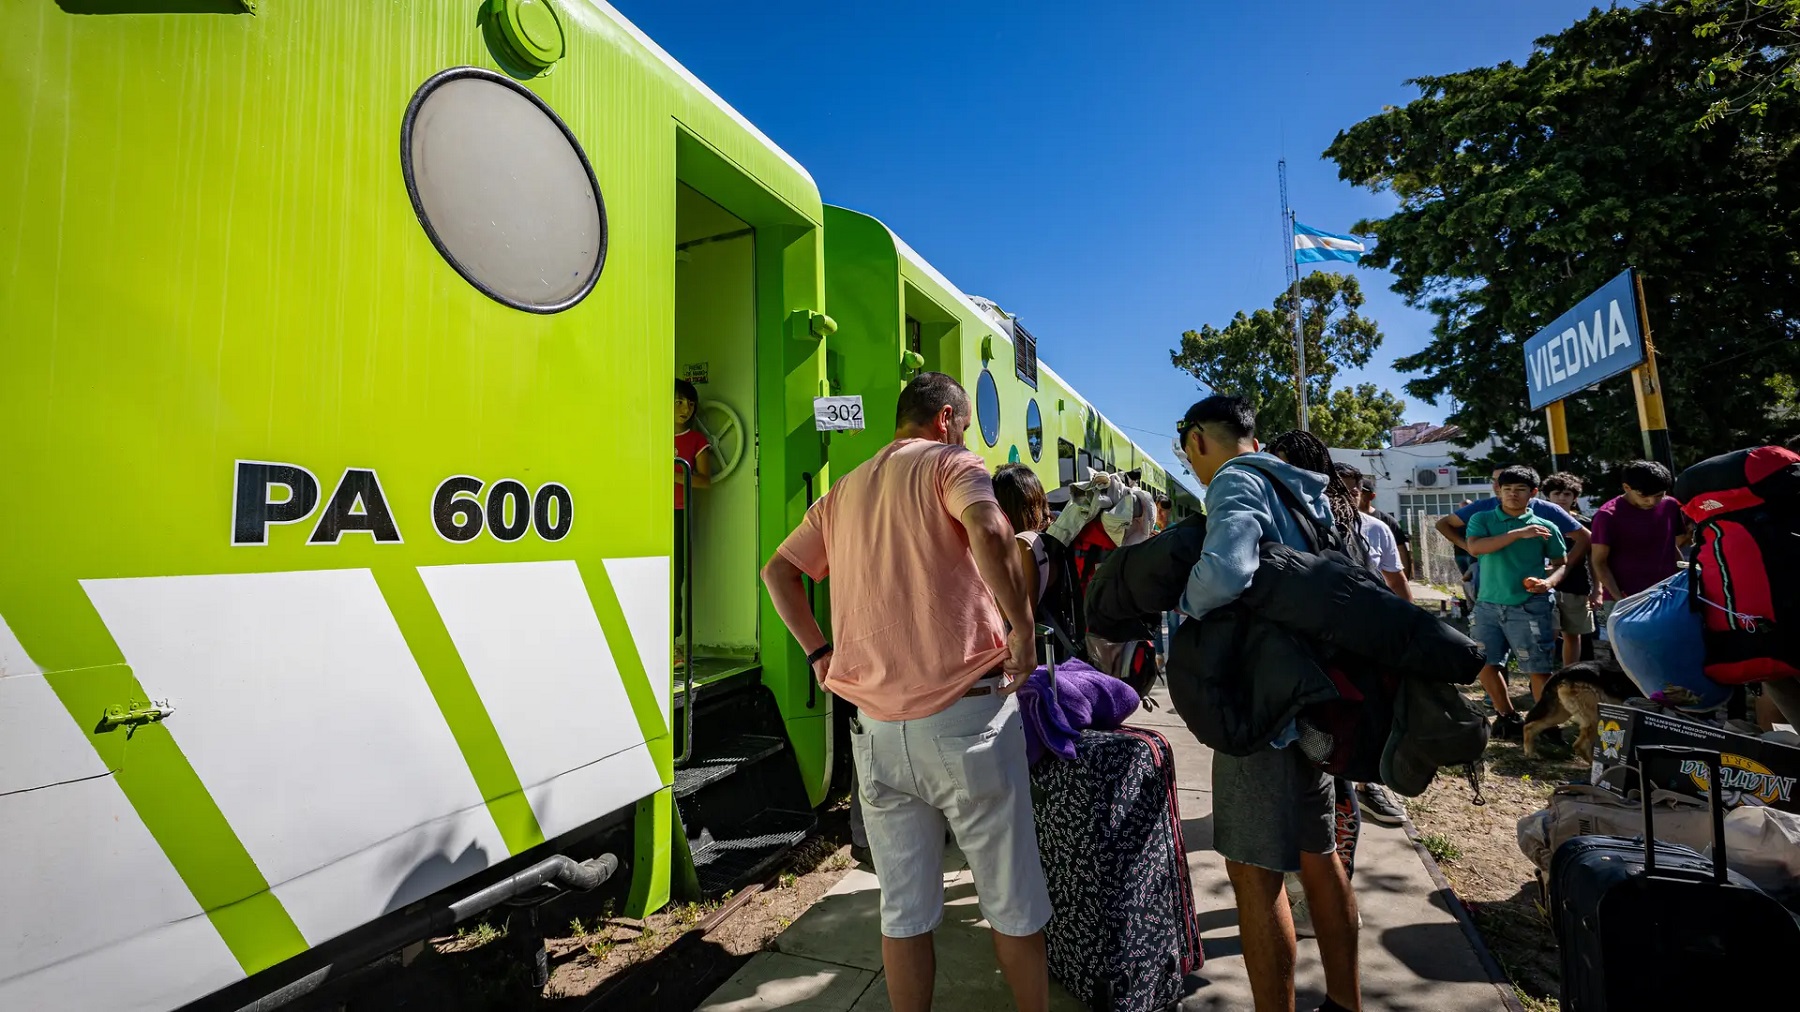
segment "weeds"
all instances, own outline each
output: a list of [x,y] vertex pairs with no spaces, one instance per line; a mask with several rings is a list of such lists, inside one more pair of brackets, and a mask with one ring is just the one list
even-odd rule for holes
[[776,923],[778,930],[784,931],[792,925],[792,918],[784,916],[777,919]]
[[797,875],[791,871],[782,873],[779,878],[779,887],[784,890],[794,888],[797,882]]
[[473,947],[479,947],[505,937],[507,932],[504,927],[496,929],[491,923],[484,920],[468,928],[458,928],[457,933],[457,938],[462,941],[470,942]]
[[615,941],[608,935],[603,935],[586,944],[585,949],[589,955],[599,962],[604,962],[615,946]]
[[1462,856],[1462,849],[1444,833],[1429,833],[1420,836],[1420,843],[1438,862],[1454,862]]
[[659,937],[655,930],[646,925],[645,929],[635,940],[635,944],[640,951],[648,952],[654,949],[658,943]]
[[1557,999],[1546,997],[1541,998],[1533,996],[1515,986],[1514,991],[1523,1009],[1527,1012],[1560,1012],[1560,1004]]
[[571,920],[569,927],[571,936],[578,937],[584,937],[591,933],[579,917]]
[[852,867],[854,863],[847,850],[837,852],[827,859],[822,866],[823,870],[832,872],[846,870]]

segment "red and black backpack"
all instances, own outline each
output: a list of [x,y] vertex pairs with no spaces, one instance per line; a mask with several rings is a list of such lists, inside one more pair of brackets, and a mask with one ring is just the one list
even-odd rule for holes
[[1107,532],[1100,516],[1093,518],[1078,533],[1068,546],[1047,535],[1043,539],[1048,561],[1048,580],[1037,610],[1039,620],[1053,629],[1053,644],[1059,663],[1075,657],[1127,682],[1142,696],[1148,696],[1158,675],[1155,648],[1147,630],[1133,630],[1131,638],[1121,642],[1116,664],[1101,664],[1089,649],[1085,602],[1087,589],[1099,567],[1118,546]]
[[1682,501],[1684,514],[1698,526],[1690,552],[1690,590],[1693,607],[1701,613],[1706,653],[1705,674],[1726,685],[1800,676],[1800,456],[1779,446],[1763,446],[1715,456],[1690,467],[1676,479],[1674,493]]

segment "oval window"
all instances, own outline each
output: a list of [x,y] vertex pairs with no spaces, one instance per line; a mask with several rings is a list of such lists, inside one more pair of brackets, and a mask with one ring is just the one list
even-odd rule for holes
[[1027,442],[1031,458],[1035,462],[1040,461],[1043,448],[1043,431],[1040,409],[1037,400],[1033,399],[1028,402],[1026,425]]
[[983,369],[977,385],[976,408],[977,420],[984,440],[989,447],[996,446],[999,437],[1000,421],[999,395],[996,383],[989,370]]
[[416,214],[432,242],[450,265],[481,292],[506,305],[531,312],[554,313],[574,306],[591,291],[602,270],[608,243],[604,203],[589,163],[575,138],[551,109],[528,89],[498,74],[475,68],[456,68],[433,76],[414,95],[403,120],[401,146],[403,174]]

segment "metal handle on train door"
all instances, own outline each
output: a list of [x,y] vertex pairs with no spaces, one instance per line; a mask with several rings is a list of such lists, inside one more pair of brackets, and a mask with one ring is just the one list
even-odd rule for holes
[[[809,667],[807,674],[808,693],[806,706],[809,710],[817,707],[818,680]],[[814,501],[814,475],[810,472],[802,472],[805,494],[806,505],[809,510]],[[809,578],[803,577],[806,587],[809,610],[817,619],[816,606],[816,583]]]
[[684,728],[682,750],[674,761],[677,766],[685,765],[691,757],[693,748],[694,702],[692,690],[695,661],[693,654],[693,619],[692,608],[694,547],[692,537],[693,476],[691,463],[677,456],[675,462],[682,472],[683,499],[682,520],[683,556],[682,607],[684,650],[683,713]]

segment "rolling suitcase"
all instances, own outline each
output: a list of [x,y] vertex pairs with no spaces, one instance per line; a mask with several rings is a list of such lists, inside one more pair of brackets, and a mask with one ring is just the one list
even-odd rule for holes
[[1051,976],[1095,1012],[1156,1012],[1173,1007],[1182,997],[1184,977],[1198,968],[1203,959],[1178,809],[1172,750],[1163,735],[1146,729],[1124,728],[1114,731],[1082,731],[1075,761],[1047,758],[1032,773],[1035,822],[1053,910],[1046,934]]
[[1744,877],[1726,868],[1718,753],[1681,746],[1645,746],[1639,749],[1640,777],[1643,752],[1660,751],[1688,755],[1705,764],[1709,779],[1714,843],[1711,861],[1689,848],[1654,840],[1652,805],[1644,805],[1644,837],[1586,836],[1569,839],[1554,854],[1550,871],[1552,917],[1561,950],[1561,1007],[1566,1012],[1622,1010],[1792,1007],[1795,998],[1791,979],[1780,969],[1800,951],[1800,927],[1790,913]]

